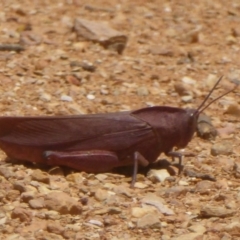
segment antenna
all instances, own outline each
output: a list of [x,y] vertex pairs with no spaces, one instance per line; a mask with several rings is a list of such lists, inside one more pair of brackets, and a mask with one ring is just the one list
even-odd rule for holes
[[223,76],[221,76],[217,82],[215,84],[211,90],[200,105],[197,109],[197,112],[200,111],[200,110],[209,98],[214,90],[215,90],[217,86],[220,82],[222,80]]
[[233,91],[239,86],[237,84],[234,88],[221,95],[213,100],[202,109],[200,111],[198,110],[200,114],[202,112],[207,108],[213,103],[224,96]]
[[200,105],[197,109],[196,112],[196,114],[198,114],[202,112],[207,108],[213,103],[221,98],[226,95],[233,91],[237,88],[239,84],[235,84],[237,85],[232,89],[228,91],[220,96],[214,99],[208,104],[204,107],[203,107],[204,105],[211,95],[216,88],[218,84],[219,84],[223,77],[222,75],[217,82],[215,84],[211,90]]

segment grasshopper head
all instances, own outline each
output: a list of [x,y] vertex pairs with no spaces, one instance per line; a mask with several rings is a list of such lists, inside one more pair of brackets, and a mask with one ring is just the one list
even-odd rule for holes
[[187,145],[191,140],[195,132],[197,127],[197,123],[199,115],[199,114],[198,110],[194,109],[185,109],[185,117],[183,122],[182,123],[182,127],[181,131],[182,133],[180,139],[176,145],[177,148],[185,148]]
[[181,135],[182,135],[181,139],[176,146],[179,148],[183,148],[187,146],[187,145],[191,140],[197,127],[197,123],[199,115],[213,103],[224,96],[233,91],[238,87],[238,84],[232,89],[228,91],[216,98],[211,101],[205,107],[204,105],[211,95],[212,93],[216,88],[219,83],[222,79],[222,77],[220,77],[220,78],[213,87],[209,93],[202,102],[197,109],[185,109],[185,115],[183,123],[183,130]]

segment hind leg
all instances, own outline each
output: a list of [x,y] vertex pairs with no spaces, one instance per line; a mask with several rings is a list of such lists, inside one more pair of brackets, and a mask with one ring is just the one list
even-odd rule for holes
[[52,165],[58,165],[71,167],[71,168],[83,171],[90,172],[103,172],[108,171],[114,168],[122,165],[118,158],[118,157],[114,152],[108,151],[96,150],[93,150],[89,151],[76,151],[70,152],[52,151],[48,151],[44,152],[44,155],[47,160],[47,164]]
[[146,166],[150,163],[138,152],[135,152],[132,159],[125,161],[120,161],[115,153],[110,151],[96,150],[92,150],[90,151],[76,151],[70,152],[52,151],[48,151],[44,152],[44,157],[46,158],[48,165],[58,165],[67,166],[79,170],[87,172],[94,172],[96,173],[101,172],[105,172],[117,167],[130,165],[134,164],[133,170],[133,174],[132,178],[131,187],[133,187],[136,181],[136,177],[138,169],[138,164]]

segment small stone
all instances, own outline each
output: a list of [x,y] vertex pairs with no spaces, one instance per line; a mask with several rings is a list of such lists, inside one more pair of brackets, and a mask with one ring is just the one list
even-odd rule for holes
[[66,80],[70,83],[76,86],[79,86],[81,81],[81,79],[73,75],[68,75],[67,77],[66,75]]
[[237,207],[237,205],[235,201],[231,200],[229,201],[228,199],[225,204],[226,208],[229,209],[236,209]]
[[215,187],[218,189],[227,190],[229,190],[229,181],[227,179],[223,178],[221,179],[220,179],[215,183]]
[[90,200],[86,197],[82,197],[80,200],[81,204],[85,206],[86,205],[88,204],[88,200]]
[[181,99],[184,103],[188,103],[192,102],[193,98],[193,96],[189,95],[187,96],[182,96]]
[[178,36],[179,33],[178,32],[174,27],[171,27],[167,28],[165,33],[166,35],[167,36],[171,38],[173,38],[177,36]]
[[223,207],[219,206],[210,205],[206,205],[202,207],[200,212],[200,216],[205,218],[218,217],[223,217],[221,218],[227,217],[234,216],[232,215],[236,214],[236,210],[231,209],[227,209]]
[[149,90],[145,87],[139,87],[137,90],[137,94],[140,96],[148,96],[149,94]]
[[12,212],[11,216],[14,220],[14,218],[18,218],[23,222],[30,222],[32,218],[32,214],[31,211],[28,210],[20,207],[16,207]]
[[91,94],[88,94],[87,97],[87,99],[92,100],[96,99],[95,98],[95,95]]
[[5,225],[7,221],[8,218],[5,216],[4,217],[0,217],[0,226]]
[[229,142],[225,141],[223,142],[219,142],[214,144],[211,149],[211,153],[213,156],[222,155],[229,155],[233,153],[233,144]]
[[236,236],[240,237],[240,224],[238,220],[237,222],[235,221],[233,222],[232,222],[228,224],[224,227],[223,231],[225,231],[233,236],[235,235]]
[[31,191],[29,192],[24,192],[21,194],[21,198],[23,202],[28,202],[33,199],[34,199],[35,193]]
[[181,195],[185,195],[188,191],[188,189],[186,187],[182,186],[176,186],[169,188],[165,190],[164,194],[168,197],[177,197]]
[[98,210],[95,210],[93,213],[93,215],[103,215],[107,213],[108,213],[108,208],[102,208]]
[[88,223],[101,227],[103,227],[103,223],[101,221],[93,219],[92,219],[88,221]]
[[155,55],[159,55],[164,56],[172,57],[174,54],[173,50],[165,47],[165,48],[160,45],[154,45],[156,46],[152,46],[150,49],[151,54]]
[[54,221],[50,221],[49,223],[48,221],[47,228],[48,232],[54,233],[60,235],[62,235],[64,231],[64,227],[58,222]]
[[66,180],[70,182],[72,182],[78,184],[82,184],[84,180],[83,175],[80,173],[74,173],[67,175]]
[[147,214],[151,213],[155,214],[153,213],[157,214],[157,209],[154,207],[148,206],[150,207],[146,206],[144,207],[133,207],[131,210],[131,215],[136,218],[138,218],[142,217]]
[[232,45],[237,43],[237,38],[231,35],[229,35],[228,37],[227,35],[226,41],[228,45]]
[[122,213],[122,209],[117,207],[109,207],[107,210],[108,214],[118,214]]
[[[105,182],[107,183],[103,183],[103,186],[105,189],[112,190],[116,187],[116,185],[110,182]],[[121,186],[121,185],[120,184],[120,186]]]
[[240,69],[239,68],[235,68],[233,69],[229,72],[227,78],[228,76],[228,80],[229,78],[231,82],[233,82],[238,79],[239,79],[240,75]]
[[50,180],[48,173],[44,172],[42,172],[42,171],[38,169],[33,171],[31,177],[32,175],[32,180],[45,183],[49,184]]
[[14,172],[15,174],[15,178],[18,180],[23,180],[23,178],[25,182],[28,182],[29,178],[29,173],[28,173],[22,169],[18,169]]
[[220,137],[222,138],[226,138],[235,133],[236,132],[236,128],[234,124],[230,123],[226,123],[226,125],[225,126],[221,128],[217,128],[217,132]]
[[95,66],[91,63],[85,60],[81,63],[81,65],[82,69],[90,72],[94,72],[96,70],[96,66]]
[[42,198],[33,199],[29,201],[29,206],[34,209],[40,209],[45,207],[44,198],[40,197]]
[[172,215],[174,214],[173,210],[172,210],[163,204],[163,200],[159,197],[156,195],[152,193],[150,193],[146,195],[141,201],[143,203],[148,204],[154,206],[162,213],[166,215]]
[[171,240],[196,240],[200,237],[202,237],[202,234],[200,233],[188,233],[186,234],[179,234],[179,236],[173,237],[172,236]]
[[45,102],[47,102],[51,101],[51,95],[47,93],[42,93],[40,97],[40,101],[41,100]]
[[179,186],[188,186],[189,184],[190,183],[184,180],[179,180],[178,183]]
[[71,230],[67,229],[63,232],[63,235],[64,239],[70,239],[81,240],[81,236],[82,232],[75,232]]
[[161,240],[170,240],[172,238],[170,236],[166,235],[162,235],[161,238]]
[[73,21],[71,17],[64,15],[61,19],[61,23],[62,23],[64,27],[68,27],[70,29],[74,28],[73,27]]
[[59,235],[52,233],[42,230],[40,231],[36,231],[34,235],[35,239],[43,239],[54,240],[52,239],[57,240],[64,240],[64,238],[60,235]]
[[16,234],[12,233],[14,234],[7,234],[9,235],[5,237],[7,238],[4,238],[4,240],[24,240],[27,238],[23,238],[20,234]]
[[6,67],[12,69],[16,67],[16,62],[12,62],[14,61],[8,63],[7,62]]
[[17,200],[20,195],[20,191],[18,190],[9,190],[6,195],[6,199],[11,200],[9,201],[13,201]]
[[147,173],[147,177],[154,183],[159,182],[164,182],[166,178],[170,177],[170,176],[169,172],[165,169],[155,170],[157,169],[152,169]]
[[43,185],[40,185],[36,188],[38,188],[39,193],[43,194],[47,194],[52,192],[49,188]]
[[219,77],[220,76],[218,76],[214,74],[209,74],[204,82],[210,90],[211,89],[213,88],[213,87],[216,83]]
[[132,223],[131,221],[127,223],[128,228],[131,229],[135,228],[135,224],[134,226],[133,221]]
[[[23,192],[27,191],[27,187],[25,182],[23,181],[17,181],[13,183],[14,190],[15,189],[21,191],[19,192]],[[37,193],[37,190],[36,191]]]
[[109,94],[109,90],[105,89],[102,88],[100,91],[102,95],[108,95]]
[[214,183],[210,181],[204,180],[199,182],[198,182],[195,187],[195,191],[200,193],[201,194],[209,194],[216,188],[215,183]]
[[[31,185],[37,188],[44,187],[42,186],[46,187],[43,185],[42,185],[37,181],[32,180],[30,183]],[[49,189],[49,191],[50,191],[50,190]]]
[[[230,157],[222,155],[222,156],[217,159],[218,165],[221,166],[224,171],[229,172],[227,171],[232,171],[234,167],[234,163],[235,163],[234,159]],[[209,165],[203,164],[203,168],[201,169],[208,171],[213,171],[213,169],[211,166],[209,169]]]
[[91,180],[90,178],[87,182],[87,185],[90,186],[97,186],[99,184],[99,180],[95,179]]
[[73,102],[73,103],[68,104],[69,111],[70,110],[74,112],[74,114],[78,115],[87,114],[87,112],[85,108],[83,108],[78,104]]
[[196,224],[191,226],[187,229],[190,230],[192,232],[203,234],[206,232],[206,228],[202,225],[200,224]]
[[202,138],[205,139],[209,140],[213,140],[215,139],[217,135],[217,131],[213,126],[211,122],[211,120],[208,116],[204,114],[200,114],[198,118],[197,125],[197,135]]
[[56,211],[60,213],[61,214],[80,214],[82,210],[79,202],[67,194],[63,192],[51,192],[45,196],[45,207],[48,209]]
[[148,185],[141,182],[136,182],[134,186],[136,188],[143,189],[147,187]]
[[123,195],[128,197],[131,198],[132,196],[132,191],[133,190],[129,189],[129,187],[118,185],[120,186],[114,186],[113,188],[113,192],[114,192],[119,195]]
[[182,83],[175,83],[174,85],[174,89],[179,95],[180,96],[185,96],[192,95],[192,93],[191,93],[189,85]]
[[79,51],[85,51],[88,47],[89,43],[85,41],[86,42],[82,41],[81,42],[77,42],[73,43],[72,47],[73,47],[74,50]]
[[181,79],[183,83],[190,85],[195,85],[196,84],[196,80],[190,77],[186,76],[185,76]]
[[115,214],[119,214],[123,211],[119,208],[117,207],[107,207],[109,208],[104,208],[97,210],[94,211],[94,215],[102,215],[107,213],[111,215]]
[[157,218],[156,214],[152,214],[150,213],[145,215],[137,221],[137,227],[143,229],[149,229],[147,228],[154,229],[160,229],[161,227],[161,221],[160,223],[158,216]]
[[109,195],[108,191],[100,189],[97,189],[95,193],[95,199],[99,201],[103,201],[107,199],[109,196]]
[[238,104],[234,103],[235,104],[230,104],[227,109],[226,108],[225,114],[228,114],[233,116],[238,117],[240,116],[240,108]]
[[60,101],[64,101],[71,102],[73,101],[73,98],[69,96],[65,95],[62,95],[60,99],[62,100]]
[[103,46],[104,48],[116,51],[120,54],[122,53],[126,45],[127,40],[127,36],[126,36],[120,32],[112,28],[107,24],[109,23],[98,21],[91,21],[81,18],[77,18],[75,21],[74,25],[74,29],[76,32],[79,38],[85,39],[90,41],[97,42]]
[[197,28],[192,30],[191,30],[188,32],[184,34],[183,40],[188,43],[196,43],[200,41],[200,27]]
[[95,178],[102,182],[103,181],[108,178],[108,176],[104,174],[99,174],[95,175]]
[[116,219],[112,216],[108,216],[104,217],[104,226],[112,226],[117,224],[117,223]]
[[50,211],[45,212],[46,219],[56,220],[60,219],[61,216],[60,215],[57,211],[50,210]]
[[0,167],[0,175],[5,177],[7,179],[14,176],[14,172],[9,168],[5,167]]
[[36,61],[34,65],[35,65],[35,70],[37,71],[41,71],[45,69],[49,64],[49,62],[45,60],[39,60],[41,61]]

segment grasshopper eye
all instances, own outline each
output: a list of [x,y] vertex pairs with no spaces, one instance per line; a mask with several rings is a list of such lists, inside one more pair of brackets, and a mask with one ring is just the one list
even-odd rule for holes
[[189,125],[193,124],[194,120],[194,114],[191,113],[189,117],[188,123]]
[[188,117],[188,126],[191,128],[195,128],[198,116],[197,112],[195,111],[197,110],[189,110]]
[[190,120],[190,121],[195,118],[198,114],[197,110],[193,109],[187,109],[187,113],[188,117]]

